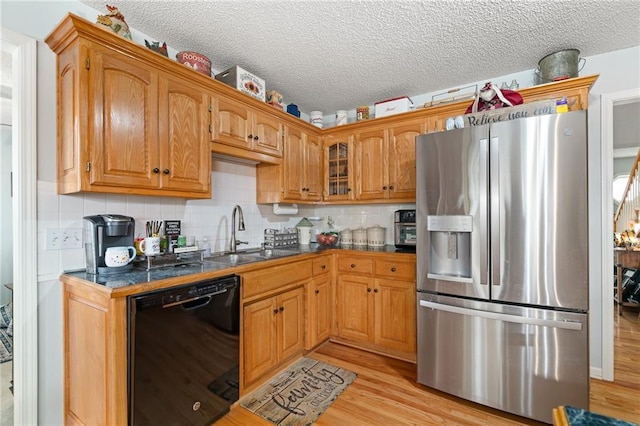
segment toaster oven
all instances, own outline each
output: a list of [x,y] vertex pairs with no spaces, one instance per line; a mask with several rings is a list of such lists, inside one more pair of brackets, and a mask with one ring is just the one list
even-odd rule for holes
[[394,227],[394,244],[397,249],[410,250],[415,250],[417,237],[416,224],[416,210],[395,210]]

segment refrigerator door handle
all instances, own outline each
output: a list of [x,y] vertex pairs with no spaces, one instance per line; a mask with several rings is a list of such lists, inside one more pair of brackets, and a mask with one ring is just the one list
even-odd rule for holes
[[462,315],[466,315],[483,318],[515,323],[527,324],[551,327],[563,329],[581,331],[582,329],[582,323],[574,321],[554,320],[535,318],[528,318],[515,315],[506,314],[487,311],[483,311],[436,303],[424,300],[420,300],[419,305],[422,307],[434,309]]
[[479,156],[479,194],[486,194],[479,197],[479,208],[478,212],[479,228],[478,232],[479,236],[479,256],[480,278],[479,276],[480,285],[486,285],[490,282],[489,278],[488,267],[489,238],[488,231],[489,227],[488,208],[488,196],[489,192],[487,175],[488,169],[488,160],[489,148],[487,139],[485,138],[479,140],[480,147]]
[[503,261],[501,252],[502,240],[505,230],[500,228],[502,224],[500,218],[503,212],[501,210],[500,194],[499,151],[499,139],[496,135],[490,138],[490,156],[489,160],[490,164],[490,186],[489,191],[491,203],[490,208],[491,213],[490,218],[487,222],[490,226],[491,244],[488,248],[491,255],[490,282],[492,286],[499,286],[502,280],[501,273],[501,264]]

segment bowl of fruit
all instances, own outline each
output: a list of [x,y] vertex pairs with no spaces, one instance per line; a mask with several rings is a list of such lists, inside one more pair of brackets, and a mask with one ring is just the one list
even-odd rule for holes
[[322,232],[316,235],[316,240],[319,245],[324,246],[336,246],[339,241],[339,233],[335,232]]

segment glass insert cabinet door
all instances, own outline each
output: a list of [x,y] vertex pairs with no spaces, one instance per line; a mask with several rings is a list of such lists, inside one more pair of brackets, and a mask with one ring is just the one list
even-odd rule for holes
[[327,169],[327,184],[326,189],[328,198],[337,199],[351,199],[350,161],[351,153],[350,153],[352,145],[348,142],[336,142],[326,146]]

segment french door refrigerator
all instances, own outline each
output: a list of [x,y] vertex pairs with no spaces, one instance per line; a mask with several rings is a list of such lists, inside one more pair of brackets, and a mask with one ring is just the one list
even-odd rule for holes
[[554,406],[567,405],[589,409],[588,310],[587,137],[586,110],[520,119],[418,136],[416,142],[417,186],[418,339],[417,370],[420,383],[475,402],[519,415],[550,423]]

